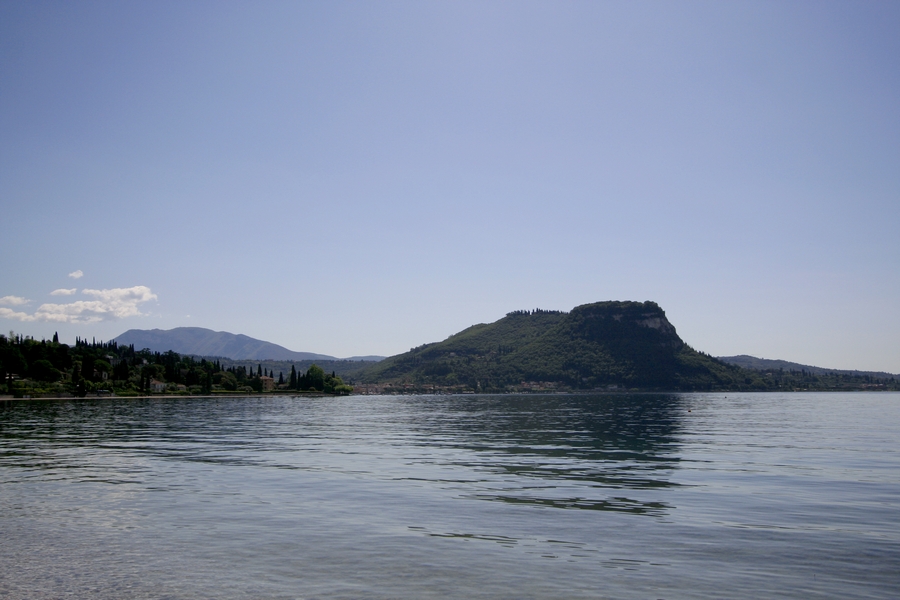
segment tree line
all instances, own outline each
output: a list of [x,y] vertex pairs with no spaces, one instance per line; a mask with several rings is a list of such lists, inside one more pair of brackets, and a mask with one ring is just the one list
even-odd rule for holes
[[339,394],[349,394],[353,389],[333,372],[328,374],[320,367],[314,364],[303,373],[298,373],[292,364],[290,376],[286,379],[283,372],[275,373],[258,365],[256,369],[241,365],[223,367],[219,360],[180,355],[172,351],[160,353],[147,349],[137,350],[131,345],[77,338],[74,346],[60,343],[55,333],[52,340],[38,340],[10,332],[9,336],[0,335],[0,391],[19,397],[47,395],[73,395],[83,397],[89,394],[139,395],[166,392],[171,393],[208,394],[238,392],[259,392],[276,390],[309,391]]

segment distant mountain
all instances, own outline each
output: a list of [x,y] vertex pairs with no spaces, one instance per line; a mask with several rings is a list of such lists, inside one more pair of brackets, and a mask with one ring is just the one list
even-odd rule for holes
[[360,382],[402,384],[408,386],[438,386],[486,391],[511,391],[524,388],[537,389],[595,389],[613,386],[647,389],[754,389],[763,385],[759,375],[725,363],[692,349],[682,341],[660,307],[654,302],[600,302],[577,307],[568,313],[553,311],[516,311],[494,323],[475,325],[440,342],[421,346],[403,354],[388,358],[366,369],[358,375]]
[[[171,350],[180,354],[223,357],[238,360],[284,360],[293,361],[316,360],[340,360],[332,356],[307,352],[295,352],[276,344],[252,338],[246,335],[218,332],[203,328],[193,327],[181,327],[168,330],[155,329],[149,330],[128,330],[114,339],[119,345],[134,345],[135,349],[147,348],[156,352],[165,352]],[[352,358],[351,360],[377,361],[384,357],[370,356]]]
[[889,379],[893,377],[900,377],[900,375],[883,372],[878,372],[851,370],[831,369],[801,364],[782,360],[764,359],[746,355],[736,355],[738,356],[718,357],[721,361],[747,369],[759,371],[775,371],[779,370],[800,372],[804,371],[816,375],[837,374],[857,376],[867,376],[879,379]]

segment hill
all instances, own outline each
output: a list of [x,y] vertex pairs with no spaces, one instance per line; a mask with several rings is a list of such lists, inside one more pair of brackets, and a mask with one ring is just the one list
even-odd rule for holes
[[836,369],[832,369],[813,366],[781,360],[759,358],[747,355],[736,355],[738,356],[718,357],[721,361],[747,369],[759,371],[771,371],[806,372],[816,375],[836,374],[881,379],[888,379],[900,377],[900,375],[882,372]]
[[634,389],[698,390],[721,389],[760,389],[766,385],[759,374],[726,364],[708,355],[696,351],[683,342],[661,308],[654,302],[601,302],[577,307],[568,313],[553,311],[515,311],[495,323],[475,325],[438,343],[427,344],[380,362],[362,371],[357,378],[359,382],[401,385],[410,388],[434,386],[453,390],[510,391],[525,389],[597,389],[615,387]]
[[[133,345],[136,350],[146,348],[156,352],[165,352],[171,350],[177,353],[196,356],[221,357],[237,360],[276,360],[281,361],[340,360],[332,356],[307,352],[296,352],[279,345],[249,337],[245,335],[213,331],[209,329],[194,327],[181,327],[168,330],[153,329],[149,330],[128,330],[113,340],[121,345]],[[369,356],[365,357],[352,357],[346,360],[356,360],[377,361],[383,357]]]

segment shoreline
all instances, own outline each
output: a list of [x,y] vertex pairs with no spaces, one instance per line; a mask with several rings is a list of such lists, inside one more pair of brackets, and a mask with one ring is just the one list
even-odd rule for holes
[[105,399],[133,399],[137,400],[152,399],[208,399],[231,398],[246,398],[255,397],[262,398],[285,397],[307,397],[311,398],[328,397],[339,397],[335,394],[317,393],[297,393],[293,394],[281,393],[254,394],[250,393],[240,394],[182,395],[168,395],[164,394],[127,396],[113,395],[88,395],[83,397],[73,396],[54,396],[22,397],[18,398],[10,395],[0,395],[0,402],[47,400],[73,400],[77,401]]
[[882,389],[811,389],[807,390],[724,390],[668,391],[628,390],[606,391],[528,392],[481,393],[438,393],[378,394],[357,394],[341,395],[321,393],[310,393],[290,394],[286,393],[207,395],[156,395],[122,396],[111,395],[78,397],[74,396],[63,396],[18,398],[8,395],[0,395],[0,403],[24,401],[77,401],[111,399],[123,400],[130,399],[136,400],[159,399],[193,399],[202,400],[226,398],[275,398],[280,397],[303,398],[364,397],[373,396],[505,396],[510,395],[533,396],[598,395],[633,395],[656,394],[761,394],[784,393],[790,394],[813,393],[900,393],[898,390]]

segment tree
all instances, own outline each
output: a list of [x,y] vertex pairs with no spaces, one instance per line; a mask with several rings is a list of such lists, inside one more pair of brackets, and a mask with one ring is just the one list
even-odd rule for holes
[[213,375],[212,382],[219,385],[224,389],[232,391],[236,390],[238,386],[238,381],[234,373],[227,371],[221,371]]
[[13,346],[0,347],[0,369],[6,373],[13,374],[24,375],[27,365],[24,357],[19,349]]
[[313,364],[309,368],[305,376],[307,389],[319,391],[324,391],[325,387],[325,373],[323,369],[317,365]]
[[38,381],[49,382],[54,382],[60,380],[61,373],[54,367],[50,361],[43,359],[35,361],[31,366],[30,371],[32,378]]
[[107,373],[107,375],[112,371],[112,367],[110,363],[104,360],[96,360],[94,364],[95,370],[99,373],[101,378],[103,373]]
[[81,374],[83,378],[88,380],[92,380],[94,376],[95,366],[95,359],[93,355],[88,354],[83,357],[82,361]]

